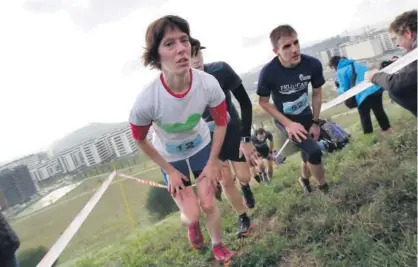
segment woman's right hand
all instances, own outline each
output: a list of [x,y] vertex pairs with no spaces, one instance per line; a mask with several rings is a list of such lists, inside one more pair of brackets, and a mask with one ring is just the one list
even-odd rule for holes
[[189,181],[189,178],[184,175],[175,169],[170,172],[167,173],[168,179],[168,190],[170,193],[174,198],[178,195],[179,195],[181,199],[181,195],[182,196],[181,190],[185,188],[184,181]]
[[298,142],[302,142],[301,138],[306,140],[306,136],[308,133],[304,127],[299,123],[295,122],[291,122],[287,127],[286,125],[286,130],[290,139],[294,139],[293,138]]

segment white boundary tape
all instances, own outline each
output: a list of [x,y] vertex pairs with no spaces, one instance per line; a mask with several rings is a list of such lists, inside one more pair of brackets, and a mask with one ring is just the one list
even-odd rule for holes
[[[343,102],[349,98],[365,90],[374,84],[364,81],[362,83],[358,84],[349,90],[326,103],[321,106],[321,113]],[[400,70],[417,59],[417,47],[415,49],[409,52],[399,59],[383,69],[378,72],[383,72],[391,74],[396,72]],[[285,149],[291,139],[287,139],[281,148],[278,154]]]
[[38,264],[36,267],[51,267],[54,263],[77,232],[86,219],[108,188],[112,181],[116,175],[115,171],[110,174],[108,178],[90,199],[83,208],[72,221],[68,227],[50,249],[48,252]]

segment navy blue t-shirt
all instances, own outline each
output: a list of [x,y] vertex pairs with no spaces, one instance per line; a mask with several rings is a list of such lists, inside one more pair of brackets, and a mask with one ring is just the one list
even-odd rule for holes
[[[204,71],[210,74],[215,77],[218,81],[225,95],[225,100],[227,107],[227,111],[231,117],[231,122],[236,125],[240,125],[240,119],[237,111],[235,107],[232,102],[231,96],[231,92],[233,92],[242,82],[241,78],[238,75],[226,62],[217,62],[206,64],[204,64]],[[204,112],[202,117],[206,122],[213,121],[208,108]]]
[[262,68],[259,76],[257,92],[259,96],[267,97],[271,95],[277,110],[283,114],[292,121],[301,122],[311,121],[313,116],[308,97],[308,86],[310,82],[314,89],[321,87],[325,82],[322,65],[318,59],[307,55],[302,54],[300,63],[295,68],[286,68],[282,65],[277,57],[273,59]]

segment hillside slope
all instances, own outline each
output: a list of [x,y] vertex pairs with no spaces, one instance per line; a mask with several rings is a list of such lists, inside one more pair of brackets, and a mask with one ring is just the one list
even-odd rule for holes
[[[417,204],[417,159],[416,120],[402,113],[402,119],[394,123],[395,134],[384,140],[377,135],[367,136],[355,136],[353,142],[342,151],[326,157],[326,174],[331,186],[331,193],[326,196],[314,194],[304,197],[296,183],[299,172],[299,155],[290,158],[286,164],[276,168],[273,182],[270,186],[261,185],[255,187],[256,208],[250,212],[257,227],[252,236],[244,240],[236,240],[236,216],[226,201],[222,202],[224,242],[238,254],[231,266],[365,266],[416,266]],[[180,225],[177,212],[154,227],[140,230],[137,244],[134,233],[124,246],[116,246],[108,250],[93,254],[85,259],[78,262],[77,267],[88,266],[212,266],[213,260],[209,247],[200,252],[192,250],[187,242],[185,229]],[[206,230],[204,230],[207,245],[209,246]]]

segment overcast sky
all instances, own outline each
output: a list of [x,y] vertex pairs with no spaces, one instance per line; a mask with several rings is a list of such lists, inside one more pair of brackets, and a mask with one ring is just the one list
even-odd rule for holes
[[[0,49],[0,85],[1,91],[0,118],[1,125],[0,140],[0,163],[44,148],[66,134],[91,122],[115,122],[126,121],[135,97],[144,85],[156,76],[156,72],[141,67],[138,60],[144,45],[144,35],[147,25],[155,19],[166,14],[175,14],[186,18],[191,26],[191,34],[202,41],[208,48],[204,54],[206,61],[225,60],[240,74],[273,57],[267,36],[272,28],[282,23],[290,23],[297,29],[302,44],[332,36],[348,28],[360,26],[377,20],[368,16],[355,17],[362,9],[361,0],[319,0],[315,1],[297,0],[250,1],[226,0],[199,1],[193,0],[38,0],[0,0],[0,31],[2,38]],[[378,2],[388,2],[389,0],[369,1],[365,5],[368,10]]]

